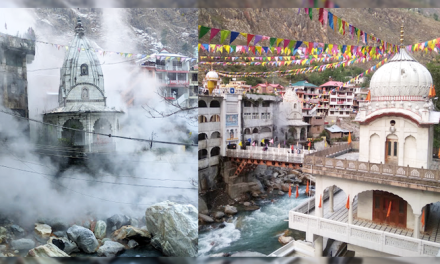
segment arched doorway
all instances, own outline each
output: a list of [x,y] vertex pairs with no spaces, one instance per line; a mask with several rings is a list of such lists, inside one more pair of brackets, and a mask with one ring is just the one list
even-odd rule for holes
[[392,134],[388,136],[387,136],[386,140],[385,149],[385,163],[388,164],[397,165],[398,163],[398,139],[396,135]]
[[[63,127],[62,133],[62,137],[61,141],[65,143],[64,144],[72,146],[84,146],[85,144],[85,134],[83,124],[77,119],[68,119],[63,125],[64,129]],[[76,129],[74,130],[66,129],[68,128]],[[81,130],[82,131],[77,131],[77,130]]]
[[406,201],[400,197],[394,194],[388,192],[375,190],[372,192],[373,198],[373,212],[372,219],[374,223],[381,224],[385,224],[389,225],[403,228],[407,228],[407,208],[408,206]]
[[[94,132],[96,133],[107,134],[105,135],[111,134],[112,130],[110,122],[106,119],[102,118],[99,118],[95,123],[93,127],[94,128]],[[103,144],[111,142],[111,138],[109,137],[105,137],[101,135],[94,135],[93,143],[98,143]]]

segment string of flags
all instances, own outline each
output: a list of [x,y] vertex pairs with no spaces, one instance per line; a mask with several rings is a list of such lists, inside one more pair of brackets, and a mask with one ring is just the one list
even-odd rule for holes
[[[233,65],[241,65],[245,66],[250,65],[273,66],[278,66],[301,65],[310,65],[311,63],[322,62],[328,62],[336,60],[343,60],[348,61],[357,59],[355,63],[369,61],[373,58],[369,57],[365,58],[354,56],[349,56],[345,57],[341,56],[340,57],[322,58],[317,58],[297,60],[277,61],[279,60],[269,61],[263,61],[261,57],[254,57],[260,61],[244,62],[223,62],[225,61],[217,62],[212,62],[202,61],[198,63],[201,65],[220,65],[224,66]],[[381,59],[384,55],[380,54],[376,56],[375,55],[375,59]]]
[[[330,68],[346,67],[351,65],[355,63],[364,63],[370,60],[361,58],[356,58],[356,59],[328,64],[324,64],[319,66],[312,66],[304,68],[294,69],[283,71],[258,72],[232,72],[220,71],[216,72],[221,76],[226,77],[250,77],[248,76],[257,77],[267,77],[276,75],[277,76],[282,76],[302,74],[310,73],[315,72],[320,72]],[[375,69],[376,65],[371,68]],[[199,64],[203,64],[200,61]],[[369,69],[367,72],[371,71]]]
[[[386,58],[377,64],[371,67],[364,72],[355,77],[351,79],[342,86],[344,86],[349,84],[357,80],[365,75],[366,75],[376,70],[381,66],[385,64],[388,60],[388,57]],[[390,56],[393,55],[392,53]]]
[[[36,43],[40,43],[50,45],[58,50],[63,49],[67,50],[72,49],[77,49],[79,53],[88,50],[90,50],[97,53],[102,56],[109,55],[119,55],[123,57],[129,58],[133,56],[139,59],[146,58],[155,58],[161,60],[168,60],[175,59],[182,62],[189,61],[195,61],[198,59],[189,57],[175,56],[171,55],[163,56],[150,55],[139,53],[132,53],[112,51],[105,50],[92,48],[88,48],[65,45],[36,40],[35,39],[21,38],[22,39],[28,40]],[[6,34],[0,32],[0,36],[10,38],[14,38],[16,37]]]

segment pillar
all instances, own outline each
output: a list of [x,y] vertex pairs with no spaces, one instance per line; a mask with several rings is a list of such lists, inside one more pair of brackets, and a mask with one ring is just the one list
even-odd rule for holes
[[329,196],[330,212],[332,212],[333,214],[334,210],[334,186],[330,186],[332,187],[329,187]]
[[297,136],[297,140],[300,141],[301,140],[300,136],[301,130],[301,128],[296,128]]
[[314,236],[315,240],[314,238],[315,257],[322,257],[323,251],[323,237],[321,236]]
[[420,214],[414,214],[414,228],[413,237],[418,239],[419,237],[420,239],[420,224],[421,226],[420,219]]
[[350,198],[349,203],[348,220],[348,224],[352,225],[353,223],[352,224],[353,220],[353,210],[352,199],[354,198]]

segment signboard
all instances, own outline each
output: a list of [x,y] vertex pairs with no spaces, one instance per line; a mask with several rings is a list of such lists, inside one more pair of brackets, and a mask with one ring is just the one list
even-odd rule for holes
[[236,126],[237,128],[238,124],[238,114],[227,114],[226,117],[226,127]]
[[226,130],[227,136],[226,134],[227,139],[225,140],[229,141],[234,140],[238,140],[238,136],[237,129],[228,129]]
[[235,93],[235,89],[234,88],[230,88],[230,93],[233,94]]
[[180,84],[185,85],[189,84],[189,82],[185,80],[170,80],[170,82],[169,80],[170,84]]

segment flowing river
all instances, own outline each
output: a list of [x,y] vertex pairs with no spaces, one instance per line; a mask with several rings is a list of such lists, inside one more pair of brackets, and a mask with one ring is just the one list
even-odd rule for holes
[[[205,256],[218,253],[227,253],[231,254],[246,251],[256,252],[268,255],[282,246],[278,241],[278,237],[284,233],[288,228],[288,212],[306,199],[305,186],[299,187],[299,197],[295,199],[295,192],[293,189],[291,198],[286,194],[282,196],[275,195],[271,195],[268,199],[255,201],[261,208],[255,211],[240,211],[234,217],[232,223],[225,223],[225,228],[219,228],[219,224],[214,224],[212,229],[199,232],[199,256]],[[305,239],[305,233],[291,229],[294,239],[299,240]],[[276,199],[272,204],[271,199]]]

